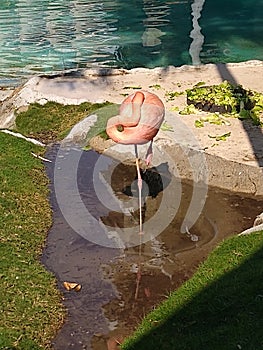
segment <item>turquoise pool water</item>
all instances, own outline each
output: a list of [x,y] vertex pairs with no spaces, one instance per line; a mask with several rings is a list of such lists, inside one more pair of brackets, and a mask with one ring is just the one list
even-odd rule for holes
[[98,66],[131,68],[175,65],[223,62],[238,62],[251,59],[263,59],[263,0],[136,0],[130,1],[114,0],[0,0],[0,85],[16,84],[33,74],[57,72],[69,69]]

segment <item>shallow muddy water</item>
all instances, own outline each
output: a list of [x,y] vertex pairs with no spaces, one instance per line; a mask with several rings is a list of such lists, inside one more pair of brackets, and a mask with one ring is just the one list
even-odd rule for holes
[[[68,310],[67,320],[53,342],[54,349],[61,350],[72,349],[76,350],[85,349],[107,350],[107,340],[113,337],[124,337],[132,331],[145,314],[192,275],[198,265],[223,238],[240,232],[244,229],[251,226],[256,215],[263,211],[263,198],[246,198],[209,187],[205,204],[198,221],[190,228],[188,233],[181,233],[180,228],[191,199],[193,188],[192,184],[182,183],[171,175],[165,163],[142,174],[144,182],[143,193],[145,198],[143,206],[143,214],[144,224],[152,220],[154,227],[158,227],[159,216],[154,222],[155,214],[160,207],[166,191],[173,197],[178,197],[178,203],[170,212],[168,207],[161,215],[166,228],[139,245],[134,237],[138,237],[138,216],[135,166],[123,164],[92,151],[83,152],[76,148],[66,149],[61,153],[57,153],[58,146],[54,146],[45,156],[53,161],[47,164],[47,172],[51,182],[51,202],[53,210],[53,225],[49,233],[42,260],[46,267],[56,275],[59,287],[63,292],[65,305]],[[63,286],[63,281],[79,283],[82,287],[79,292],[66,290]],[[128,235],[123,241],[119,230],[123,230],[125,236],[129,227]],[[83,215],[79,202],[83,204],[88,215]],[[74,185],[71,181],[74,175],[76,180]],[[173,214],[173,218],[167,216]]]

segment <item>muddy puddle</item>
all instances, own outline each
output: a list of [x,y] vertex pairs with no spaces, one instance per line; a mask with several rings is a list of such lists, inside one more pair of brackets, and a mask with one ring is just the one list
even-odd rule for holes
[[[66,149],[57,154],[58,146],[54,146],[45,156],[53,161],[47,164],[47,172],[51,182],[51,203],[53,210],[53,225],[49,233],[42,260],[45,266],[56,275],[59,288],[63,291],[65,305],[68,310],[68,316],[64,325],[53,341],[53,348],[59,350],[73,349],[77,350],[84,349],[103,350],[107,349],[107,342],[113,337],[120,340],[132,331],[145,315],[193,274],[199,264],[215,246],[227,236],[238,233],[252,225],[255,217],[263,210],[263,198],[251,198],[235,195],[213,188],[208,188],[205,204],[199,219],[186,233],[181,233],[181,225],[191,201],[193,187],[191,183],[182,183],[171,175],[165,163],[153,168],[142,174],[144,182],[143,218],[149,239],[138,238],[138,198],[135,167],[123,164],[92,151],[83,152],[76,148]],[[66,281],[81,284],[81,291],[67,291],[62,284]],[[167,208],[162,204],[168,198]],[[155,216],[161,206],[163,210]]]

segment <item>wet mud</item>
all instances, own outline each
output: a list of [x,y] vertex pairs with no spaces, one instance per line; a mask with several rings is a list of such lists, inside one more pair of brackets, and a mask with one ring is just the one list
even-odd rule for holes
[[[229,193],[213,188],[209,188],[203,210],[196,223],[185,233],[181,233],[181,225],[190,203],[193,191],[193,183],[183,183],[172,177],[165,163],[142,173],[143,179],[143,219],[145,223],[152,221],[154,226],[158,226],[159,217],[154,222],[154,216],[168,192],[171,196],[178,197],[178,206],[160,214],[166,225],[165,229],[138,245],[136,240],[138,236],[138,196],[135,167],[123,164],[91,151],[82,152],[78,149],[67,149],[58,155],[58,146],[53,146],[46,155],[52,162],[47,164],[47,173],[51,181],[50,188],[50,199],[53,211],[53,225],[49,233],[42,259],[45,266],[57,276],[58,286],[64,294],[64,303],[68,311],[66,322],[53,341],[53,348],[59,350],[72,349],[76,350],[85,349],[103,350],[108,349],[107,343],[112,338],[121,340],[131,332],[146,314],[191,276],[199,265],[216,245],[226,237],[240,232],[253,224],[254,219],[263,209],[263,198],[251,198]],[[100,223],[99,227],[80,217],[79,222],[85,233],[78,232],[64,213],[61,202],[56,194],[56,183],[61,179],[69,179],[72,169],[66,167],[60,175],[54,175],[55,167],[59,168],[65,159],[73,162],[78,157],[76,173],[78,197],[92,217]],[[103,197],[112,196],[123,205],[121,210],[113,210],[105,205]],[[121,237],[112,237],[117,229],[129,228],[135,232],[122,242]],[[80,292],[66,290],[63,285],[65,281],[81,284]],[[101,176],[94,178],[94,170],[99,161],[107,165],[99,172]],[[64,198],[68,205],[75,202],[71,191]],[[104,233],[100,231],[101,226],[105,226],[110,238],[100,240]],[[99,195],[100,181],[108,185],[102,189],[103,196]],[[78,219],[78,213],[76,209],[73,217]],[[173,218],[167,217],[174,211]],[[112,246],[108,243],[112,240],[115,242]]]

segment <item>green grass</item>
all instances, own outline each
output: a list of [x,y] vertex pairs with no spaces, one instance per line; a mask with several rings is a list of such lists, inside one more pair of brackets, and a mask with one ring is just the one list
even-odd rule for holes
[[48,194],[47,186],[48,182],[44,172],[43,166],[40,161],[32,156],[31,152],[40,153],[39,148],[25,141],[6,134],[0,133],[0,173],[1,185],[0,208],[0,269],[1,287],[0,310],[1,314],[0,323],[0,349],[35,349],[48,348],[51,339],[62,324],[65,313],[61,303],[61,296],[56,287],[56,282],[54,276],[47,272],[39,260],[46,237],[47,232],[51,224],[51,212],[47,198]]
[[106,128],[107,120],[111,117],[117,115],[119,111],[119,105],[115,104],[109,104],[107,105],[102,107],[96,110],[96,114],[98,118],[96,122],[90,129],[87,135],[87,142],[93,137],[99,135],[104,139],[109,139],[109,138],[106,132]]
[[27,111],[19,113],[16,118],[16,124],[18,131],[27,136],[33,136],[42,141],[47,142],[52,142],[63,139],[73,126],[78,122],[83,119],[94,111],[103,107],[110,105],[108,102],[101,104],[94,104],[87,102],[77,105],[64,105],[54,102],[47,102],[44,106],[37,103],[31,104]]
[[235,349],[258,350],[263,348],[263,263],[263,242],[262,234],[252,234],[247,236],[231,238],[221,243],[219,247],[214,250],[191,279],[170,295],[167,300],[146,317],[133,335],[124,342],[121,348],[125,350],[201,350],[205,349],[222,350]]

